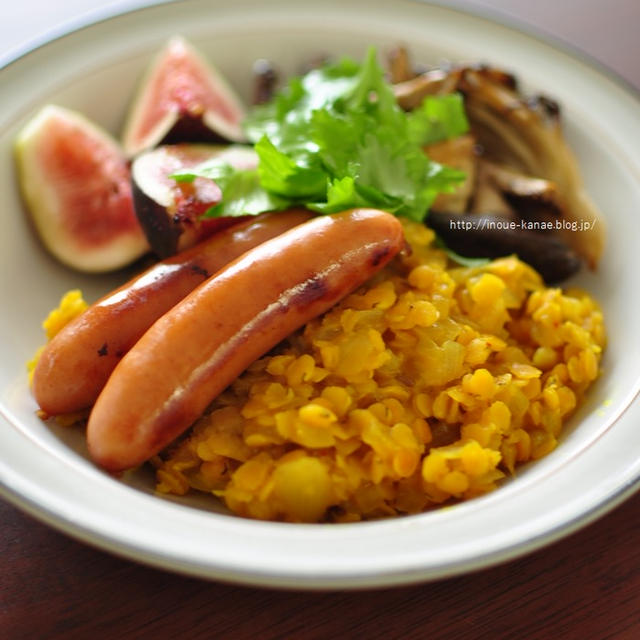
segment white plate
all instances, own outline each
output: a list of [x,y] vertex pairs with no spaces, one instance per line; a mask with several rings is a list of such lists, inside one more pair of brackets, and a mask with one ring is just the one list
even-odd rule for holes
[[[295,0],[217,2],[188,0],[151,7],[105,20],[49,42],[7,65],[0,73],[0,190],[1,194],[0,281],[2,356],[0,367],[0,404],[2,415],[0,477],[4,496],[49,524],[91,544],[146,563],[199,576],[258,584],[317,588],[399,584],[451,575],[515,557],[569,533],[614,506],[634,490],[640,476],[639,403],[631,404],[640,386],[640,332],[636,330],[640,307],[636,294],[640,261],[637,214],[640,209],[640,104],[630,91],[604,73],[546,43],[508,27],[459,11],[406,0],[387,2],[380,0],[300,3]],[[42,251],[25,218],[16,189],[10,146],[18,130],[42,103],[53,102],[78,110],[117,133],[138,78],[149,58],[175,32],[187,36],[210,57],[245,95],[249,93],[251,63],[260,56],[276,61],[286,73],[318,53],[339,52],[360,57],[370,43],[384,50],[401,41],[408,44],[416,59],[429,64],[443,59],[482,60],[512,69],[532,90],[543,90],[563,103],[567,136],[579,156],[588,188],[610,222],[609,245],[599,273],[582,275],[579,282],[599,298],[605,310],[610,338],[602,376],[564,433],[560,447],[494,493],[462,505],[427,514],[388,521],[335,526],[297,525],[249,521],[207,509],[202,501],[165,500],[152,495],[152,479],[143,473],[120,483],[100,471],[87,460],[81,435],[70,430],[49,430],[33,415],[36,408],[27,388],[25,363],[43,339],[39,323],[65,290],[80,286],[91,300],[115,284],[116,277],[82,277],[63,268]]]

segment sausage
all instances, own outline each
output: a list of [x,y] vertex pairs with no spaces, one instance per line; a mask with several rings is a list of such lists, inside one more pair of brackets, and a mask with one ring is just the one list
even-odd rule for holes
[[34,371],[32,389],[36,400],[42,410],[51,415],[72,412],[91,407],[119,361],[154,322],[210,276],[232,260],[264,241],[308,220],[312,214],[303,210],[291,210],[285,212],[265,214],[223,230],[200,244],[175,256],[160,262],[98,301],[68,325],[47,344]]
[[199,417],[214,398],[254,361],[312,318],[323,313],[367,280],[405,246],[402,224],[388,212],[366,209],[357,209],[330,216],[317,217],[249,251],[201,285],[157,321],[124,357],[113,372],[89,416],[87,434],[89,452],[94,461],[109,471],[117,472],[136,466],[152,457],[183,432]]

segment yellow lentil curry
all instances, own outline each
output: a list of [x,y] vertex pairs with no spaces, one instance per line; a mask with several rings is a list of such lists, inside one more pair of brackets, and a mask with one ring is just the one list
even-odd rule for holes
[[[193,490],[215,494],[236,514],[252,518],[298,522],[346,522],[414,513],[480,495],[492,490],[521,463],[540,458],[555,449],[562,426],[598,375],[605,335],[602,313],[595,301],[582,291],[546,287],[537,272],[513,255],[471,268],[452,265],[444,252],[434,246],[434,232],[420,224],[405,222],[405,232],[410,249],[355,293],[258,360],[217,399],[188,435],[155,459],[158,493],[183,495]],[[87,307],[79,291],[69,291],[43,324],[49,339]],[[87,417],[84,413],[55,417],[61,425],[71,425]],[[28,366],[34,368],[38,353]]]
[[520,464],[544,456],[555,448],[561,428],[599,372],[599,364],[605,338],[602,314],[594,301],[585,293],[546,287],[536,271],[514,257],[499,259],[477,268],[451,266],[444,252],[434,247],[434,233],[420,224],[406,223],[406,233],[412,252],[399,258],[366,285],[252,365],[213,405],[187,437],[156,459],[158,492],[183,495],[192,490],[216,494],[235,514],[260,519],[311,522],[343,522],[420,512],[449,502],[468,499],[490,491]]

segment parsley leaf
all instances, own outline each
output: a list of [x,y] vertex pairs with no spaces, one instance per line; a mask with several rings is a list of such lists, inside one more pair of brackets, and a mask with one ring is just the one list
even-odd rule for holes
[[262,187],[272,193],[295,200],[311,200],[322,196],[326,191],[326,174],[323,169],[319,167],[312,156],[306,157],[307,154],[299,155],[296,159],[277,149],[265,134],[255,146],[260,162],[258,168],[258,173]]
[[459,93],[455,93],[439,96],[427,96],[420,106],[407,114],[409,133],[412,140],[421,145],[429,145],[440,141],[457,137],[467,132],[469,128],[462,97]]
[[170,176],[179,182],[192,182],[196,177],[200,177],[214,180],[223,193],[223,199],[205,212],[204,217],[230,217],[248,215],[256,215],[263,212],[285,209],[289,204],[289,200],[278,196],[265,190],[261,184],[258,169],[237,169],[230,164],[218,158],[214,158],[195,167],[175,172]]
[[314,70],[302,77],[296,77],[269,103],[256,107],[244,123],[245,130],[259,157],[258,170],[221,169],[220,163],[207,163],[172,175],[177,180],[190,180],[199,175],[216,180],[223,193],[223,200],[204,215],[236,215],[244,207],[244,213],[255,213],[300,204],[321,213],[333,213],[354,207],[376,207],[420,222],[439,193],[453,191],[464,179],[464,173],[430,161],[423,149],[423,145],[460,135],[468,130],[468,125],[460,96],[429,97],[415,112],[406,113],[398,107],[393,91],[377,61],[375,49],[370,48],[362,65],[348,59]]
[[461,266],[468,268],[475,268],[484,266],[491,262],[491,258],[479,257],[473,257],[463,256],[452,249],[438,236],[436,238],[435,245],[446,253],[449,259]]

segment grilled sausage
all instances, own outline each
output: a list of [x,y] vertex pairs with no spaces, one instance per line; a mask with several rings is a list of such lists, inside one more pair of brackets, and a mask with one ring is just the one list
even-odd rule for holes
[[377,210],[357,209],[332,216],[318,217],[254,248],[202,284],[154,324],[118,364],[99,397],[89,417],[87,435],[90,454],[98,464],[111,471],[119,471],[136,466],[156,454],[190,426],[216,396],[254,361],[312,318],[324,312],[367,280],[388,262],[405,245],[401,223],[390,214]]
[[94,403],[114,368],[123,356],[154,322],[210,276],[231,261],[253,247],[309,219],[310,213],[303,210],[292,210],[275,214],[266,214],[226,229],[193,248],[160,262],[95,303],[68,325],[48,343],[35,368],[33,379],[33,392],[40,407],[50,415],[72,412],[89,407]]

